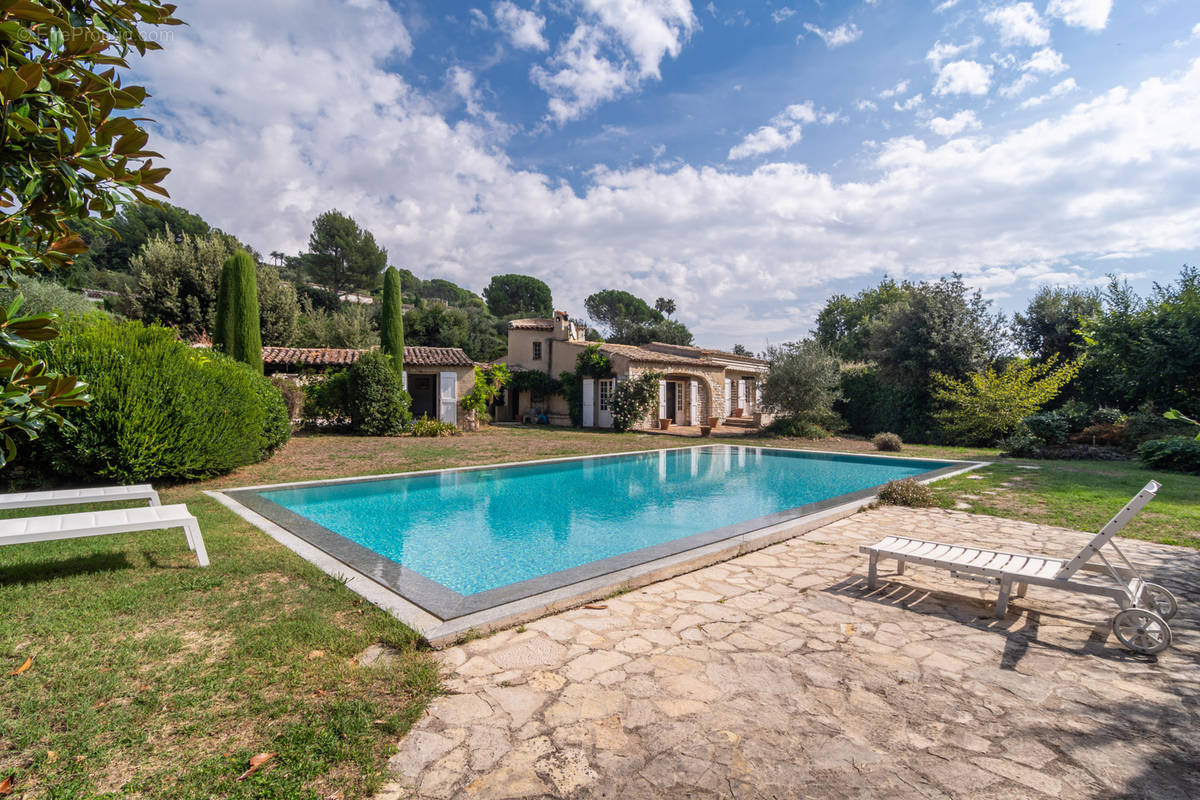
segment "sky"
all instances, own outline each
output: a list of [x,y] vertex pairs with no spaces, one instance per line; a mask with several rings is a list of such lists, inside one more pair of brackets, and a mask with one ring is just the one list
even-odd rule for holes
[[830,294],[856,292],[886,275],[920,281],[958,272],[1006,312],[1020,310],[1040,285],[1099,286],[1116,274],[1144,291],[1200,260],[1200,10],[1194,0],[740,0],[487,0],[184,0],[176,14],[189,24],[158,33],[164,49],[133,63],[134,77],[151,91],[152,147],[164,154],[171,200],[263,251],[302,252],[316,215],[336,207],[373,232],[394,265],[481,291],[495,273],[536,275],[551,286],[556,307],[582,318],[584,297],[601,288],[625,289],[649,300],[670,296],[700,345],[762,348],[805,337]]

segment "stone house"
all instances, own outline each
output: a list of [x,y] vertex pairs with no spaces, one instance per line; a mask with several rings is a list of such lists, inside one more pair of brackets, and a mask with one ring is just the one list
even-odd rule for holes
[[[710,418],[756,425],[762,422],[760,382],[767,372],[767,363],[762,359],[711,349],[654,342],[640,346],[598,343],[599,351],[607,355],[613,367],[611,376],[583,379],[583,427],[611,428],[613,424],[609,400],[617,383],[651,370],[661,372],[658,415],[647,418],[639,427],[656,427],[659,419],[670,419],[673,425],[705,425]],[[503,360],[512,371],[532,370],[557,378],[563,372],[574,372],[578,354],[594,342],[585,340],[585,330],[571,321],[566,313],[558,310],[552,319],[537,318],[512,320],[508,326],[508,354]],[[567,401],[562,395],[536,396],[527,390],[509,391],[496,410],[496,421],[519,421],[545,415],[551,425],[570,425]]]
[[[418,346],[405,346],[403,382],[412,399],[411,409],[415,419],[424,416],[458,425],[463,412],[458,401],[473,389],[475,364],[462,349]],[[354,363],[366,349],[263,347],[264,372],[269,375],[283,375],[292,377],[299,383],[304,382],[305,377],[328,370],[344,369]]]

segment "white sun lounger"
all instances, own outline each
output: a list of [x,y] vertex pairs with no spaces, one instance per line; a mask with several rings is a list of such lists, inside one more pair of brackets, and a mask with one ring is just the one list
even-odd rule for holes
[[160,505],[158,494],[149,483],[138,485],[125,485],[5,494],[0,495],[0,510],[89,503],[147,499],[152,507]]
[[[1023,597],[1030,584],[1113,598],[1122,609],[1113,618],[1113,631],[1122,644],[1135,652],[1156,653],[1171,645],[1171,632],[1167,622],[1177,612],[1177,603],[1173,595],[1163,587],[1143,580],[1115,543],[1114,537],[1157,493],[1161,485],[1152,480],[1070,560],[989,550],[968,546],[947,544],[899,536],[889,536],[874,545],[861,547],[860,551],[869,555],[868,585],[873,590],[878,584],[878,559],[883,558],[897,560],[897,574],[903,575],[907,562],[946,569],[955,577],[999,584],[996,617],[1004,617],[1012,587],[1016,583],[1016,596]],[[1074,577],[1080,571],[1108,575],[1113,583],[1084,582]],[[1124,563],[1115,565],[1101,551],[1109,546]]]
[[199,566],[208,566],[209,560],[197,520],[182,503],[168,506],[156,505],[142,507],[0,520],[0,545],[27,543],[183,527],[189,548],[195,552]]

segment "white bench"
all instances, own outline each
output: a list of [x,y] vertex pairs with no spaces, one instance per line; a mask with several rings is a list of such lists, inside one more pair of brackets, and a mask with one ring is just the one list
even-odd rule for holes
[[158,494],[149,483],[138,485],[125,485],[16,493],[0,495],[0,510],[89,503],[147,499],[152,507],[160,505]]
[[182,503],[173,505],[120,509],[0,520],[0,545],[27,543],[183,527],[190,550],[195,551],[199,566],[208,566],[209,560],[197,520]]

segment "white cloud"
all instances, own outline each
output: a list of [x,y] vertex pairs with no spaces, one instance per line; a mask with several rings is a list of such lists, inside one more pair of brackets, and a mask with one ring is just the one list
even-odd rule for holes
[[747,136],[729,151],[728,158],[732,160],[738,160],[786,149],[801,141],[803,125],[815,123],[826,125],[847,121],[846,117],[838,112],[818,111],[811,102],[789,105],[785,110],[771,119],[769,124],[761,127]]
[[1007,45],[1015,45],[1024,44],[1036,46],[1047,44],[1050,40],[1050,31],[1031,2],[1021,2],[1013,5],[995,8],[985,14],[984,19],[998,28],[1002,42]]
[[494,5],[493,12],[498,27],[507,35],[515,48],[545,51],[549,49],[549,44],[542,33],[546,23],[546,19],[530,10],[523,9],[508,0],[502,0]]
[[888,99],[906,93],[910,84],[909,80],[905,79],[900,81],[893,87],[879,92],[877,96],[882,99]]
[[[903,263],[905,276],[919,278],[960,270],[969,282],[993,282],[1017,275],[1015,286],[1036,283],[1036,272],[1069,272],[1068,265],[1119,253],[1136,258],[1195,247],[1200,238],[1200,208],[1193,200],[1200,173],[1195,131],[1200,128],[1200,59],[1181,73],[1114,89],[1000,137],[962,136],[935,147],[905,136],[858,152],[866,165],[849,181],[798,163],[766,163],[749,172],[687,164],[594,170],[580,187],[513,163],[489,128],[472,120],[449,124],[434,100],[390,70],[410,47],[400,16],[384,2],[357,1],[352,12],[332,12],[327,0],[214,0],[196,5],[171,46],[135,63],[153,95],[147,112],[158,119],[150,145],[164,154],[172,200],[264,251],[296,252],[305,246],[313,217],[334,206],[351,214],[388,248],[393,263],[481,290],[493,273],[516,272],[537,276],[552,285],[558,306],[579,313],[585,296],[599,288],[622,287],[642,296],[675,296],[682,317],[704,345],[801,338],[811,321],[812,303],[846,281],[865,281]],[[231,175],[243,191],[230,192]]]
[[1051,75],[1060,73],[1068,69],[1060,53],[1050,48],[1043,48],[1033,54],[1028,61],[1021,66],[1022,71]]
[[961,0],[945,0],[935,7],[935,13],[941,13],[951,9],[958,5]]
[[795,9],[785,6],[776,10],[771,13],[772,20],[776,23],[781,23],[797,13]]
[[698,23],[689,0],[579,0],[583,13],[570,36],[558,45],[546,66],[537,65],[530,71],[533,81],[551,96],[548,104],[549,118],[560,124],[578,118],[602,103],[633,91],[644,81],[661,78],[660,65],[666,56],[677,57]]
[[965,130],[981,128],[981,124],[972,110],[964,110],[958,112],[949,118],[935,117],[927,122],[927,126],[936,134],[946,137],[952,137]]
[[919,93],[908,98],[902,102],[898,101],[893,103],[894,110],[903,112],[915,109],[921,106],[924,101],[923,93]]
[[860,39],[863,33],[855,24],[841,25],[831,29],[823,29],[811,23],[805,23],[804,28],[822,39],[828,48],[832,49],[852,43]]
[[1002,97],[1010,98],[1015,97],[1021,94],[1032,85],[1038,82],[1039,78],[1035,75],[1029,72],[1025,72],[1014,82],[1000,88],[999,93]]
[[1112,0],[1050,0],[1046,11],[1047,15],[1060,18],[1067,24],[1092,30],[1103,30],[1107,25],[1112,6]]
[[1077,90],[1079,88],[1076,82],[1073,78],[1069,78],[1057,84],[1046,93],[1042,95],[1030,98],[1020,104],[1021,109],[1039,106],[1050,100],[1064,95]]
[[959,60],[948,63],[940,68],[933,93],[940,96],[951,94],[985,95],[989,91],[993,67],[969,60]]
[[981,37],[975,36],[969,41],[960,45],[944,44],[939,40],[926,54],[925,58],[935,72],[940,69],[943,63],[975,50],[982,42]]
[[1200,23],[1196,23],[1191,30],[1191,34],[1193,38],[1200,38]]
[[876,103],[868,99],[861,99],[855,102],[855,107],[857,111],[872,111],[877,110],[878,107]]

